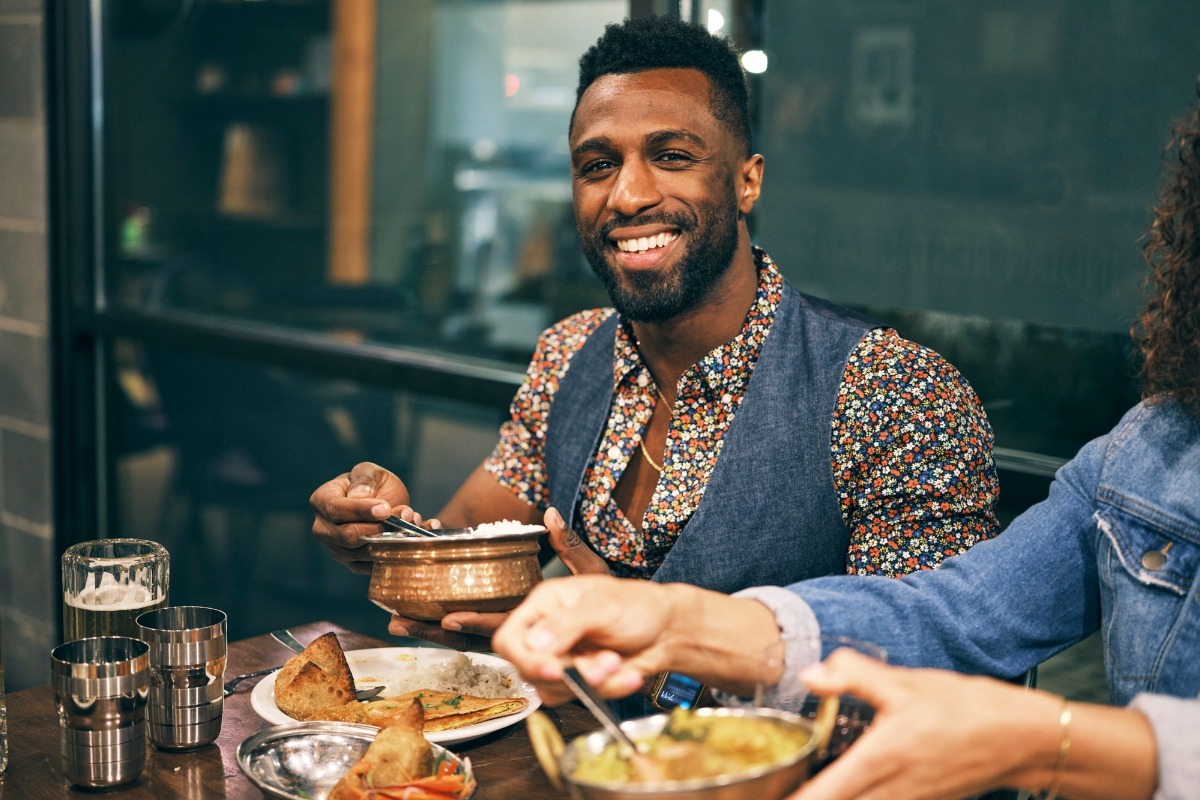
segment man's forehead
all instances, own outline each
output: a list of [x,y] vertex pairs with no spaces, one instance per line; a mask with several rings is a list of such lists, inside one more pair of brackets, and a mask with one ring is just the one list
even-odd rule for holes
[[631,73],[610,73],[597,78],[583,94],[576,109],[570,134],[573,147],[585,138],[592,138],[598,131],[611,129],[621,123],[629,123],[634,114],[641,123],[652,120],[663,130],[689,131],[694,135],[703,135],[703,131],[719,124],[711,108],[712,85],[707,75],[692,68],[664,68]]

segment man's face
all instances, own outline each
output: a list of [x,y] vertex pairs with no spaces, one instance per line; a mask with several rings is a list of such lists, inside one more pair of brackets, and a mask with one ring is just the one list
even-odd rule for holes
[[735,136],[710,113],[710,79],[693,69],[661,69],[637,73],[604,75],[587,88],[577,107],[570,136],[574,208],[583,250],[622,316],[635,321],[663,322],[702,303],[731,264],[739,241],[739,211],[749,211],[758,195],[761,159],[744,157]]

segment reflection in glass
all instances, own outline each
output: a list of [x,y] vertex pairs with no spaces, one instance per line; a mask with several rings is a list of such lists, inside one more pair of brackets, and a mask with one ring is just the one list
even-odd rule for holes
[[388,619],[367,600],[367,576],[354,575],[328,556],[310,534],[313,516],[306,501],[318,484],[350,470],[356,462],[370,460],[409,475],[414,506],[432,516],[493,446],[499,421],[498,411],[367,387],[347,381],[315,379],[293,372],[204,356],[160,345],[120,342],[143,354],[137,380],[124,382],[141,388],[136,397],[120,391],[122,410],[110,444],[117,467],[117,500],[121,529],[133,536],[152,536],[172,554],[171,599],[175,604],[217,607],[229,613],[230,636],[236,638],[287,625],[324,619],[382,632]]
[[[327,0],[255,3],[206,2],[154,26],[127,10],[114,19],[107,68],[109,85],[117,87],[107,109],[110,258],[107,293],[114,303],[166,312],[185,310],[317,330],[335,336],[445,349],[523,363],[542,328],[584,305],[603,303],[603,295],[578,251],[572,216],[566,138],[579,58],[605,25],[629,12],[624,0],[553,0],[545,2],[458,0],[436,3],[378,0],[376,18],[363,21]],[[368,209],[365,270],[343,263],[344,251],[330,240],[347,217],[331,198],[348,198]],[[359,29],[374,40],[374,74],[362,82],[331,67]],[[367,147],[368,184],[359,186],[331,160],[354,147]],[[371,129],[352,130],[353,140],[335,138],[342,115],[362,113]]]

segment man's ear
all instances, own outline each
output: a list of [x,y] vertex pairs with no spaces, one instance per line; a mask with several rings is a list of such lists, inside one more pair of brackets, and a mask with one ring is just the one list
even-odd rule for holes
[[762,180],[765,163],[764,157],[758,153],[744,160],[741,165],[739,194],[738,199],[740,214],[747,214],[752,210],[761,193]]

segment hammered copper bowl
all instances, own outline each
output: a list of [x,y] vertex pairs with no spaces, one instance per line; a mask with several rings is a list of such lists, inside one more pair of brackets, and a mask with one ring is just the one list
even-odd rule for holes
[[[599,731],[576,738],[568,744],[560,761],[561,774],[572,796],[578,800],[680,800],[684,798],[703,800],[777,800],[793,792],[808,779],[816,743],[811,738],[812,727],[808,720],[795,714],[774,709],[703,708],[693,712],[698,715],[753,717],[785,729],[800,730],[809,735],[807,743],[783,761],[740,772],[705,778],[647,783],[581,781],[571,775],[582,756],[601,752],[613,739],[607,732]],[[621,726],[635,741],[659,733],[669,717],[662,714],[624,722]]]
[[513,609],[543,577],[538,558],[540,536],[547,532],[544,527],[517,533],[450,533],[428,538],[397,535],[364,536],[374,563],[368,593],[369,599],[389,612],[413,619],[436,620],[456,611],[499,612]]

